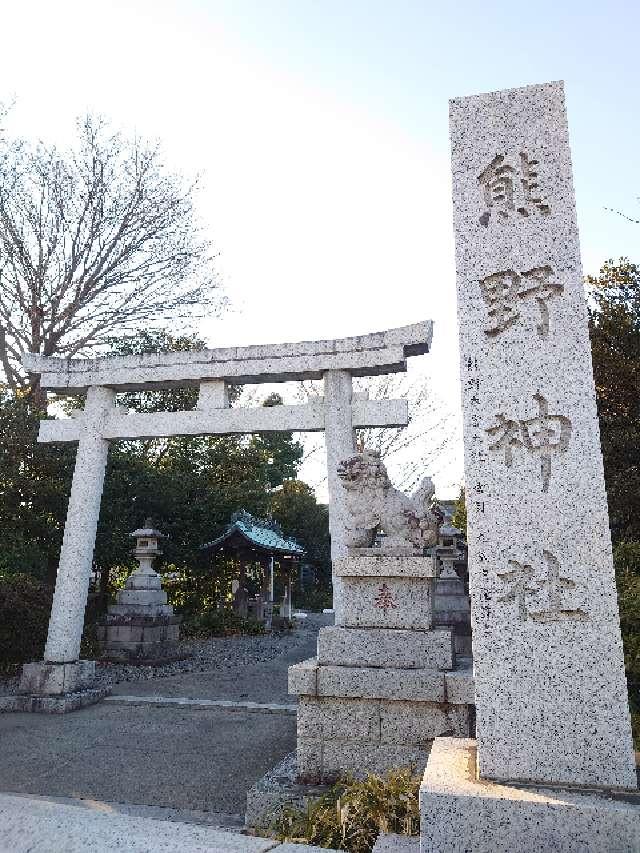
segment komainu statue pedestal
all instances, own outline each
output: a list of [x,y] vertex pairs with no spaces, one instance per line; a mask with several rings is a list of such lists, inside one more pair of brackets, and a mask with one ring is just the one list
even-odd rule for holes
[[409,767],[419,776],[425,767],[434,737],[468,738],[472,732],[474,716],[474,685],[468,657],[464,667],[457,668],[451,630],[433,628],[434,561],[429,557],[408,553],[384,554],[377,548],[353,550],[348,556],[334,560],[334,575],[341,580],[342,594],[335,607],[336,624],[319,630],[318,656],[289,667],[289,692],[298,696],[296,750],[248,791],[246,823],[254,827],[266,827],[285,804],[303,808],[340,775],[364,776]]
[[336,625],[320,629],[317,657],[289,668],[289,692],[299,695],[297,723],[297,767],[300,780],[312,783],[329,782],[345,772],[358,777],[408,766],[421,773],[434,738],[439,736],[468,737],[472,727],[473,683],[470,670],[456,670],[452,631],[432,628],[434,571],[432,559],[416,555],[354,554],[334,561],[334,572],[342,581],[344,594],[336,611]]
[[432,507],[433,484],[427,476],[410,497],[393,488],[379,454],[365,450],[341,461],[336,470],[344,491],[346,553],[333,556],[333,576],[341,591],[335,602],[335,625],[320,628],[317,657],[289,667],[289,692],[298,696],[296,754],[255,785],[248,795],[247,824],[264,827],[285,803],[303,804],[313,797],[314,786],[330,784],[342,775],[361,777],[405,768],[421,775],[435,737],[470,737],[474,716],[474,685],[468,657],[464,668],[457,669],[452,630],[434,627],[434,588],[437,571],[435,562],[423,552],[437,542],[439,521]]

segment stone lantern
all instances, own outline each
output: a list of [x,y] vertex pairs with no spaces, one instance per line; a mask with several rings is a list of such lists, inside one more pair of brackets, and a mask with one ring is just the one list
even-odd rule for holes
[[177,657],[180,617],[175,616],[171,605],[167,604],[167,594],[162,590],[161,577],[152,567],[153,560],[163,553],[159,543],[167,537],[154,527],[151,519],[146,519],[144,526],[130,533],[136,543],[133,553],[140,565],[127,579],[124,589],[117,593],[117,604],[109,606],[105,620],[99,628],[99,637],[103,646],[103,658],[134,663],[161,663]]
[[470,603],[463,579],[459,575],[454,565],[463,561],[464,555],[458,544],[463,535],[461,531],[446,522],[440,527],[438,543],[433,553],[433,557],[436,574],[433,617],[435,627],[452,630],[455,652],[459,655],[471,655],[471,636]]
[[[139,566],[132,574],[128,581],[132,580],[138,576],[142,576],[148,578],[152,576],[160,580],[160,576],[153,570],[152,565],[153,561],[157,556],[161,556],[163,553],[159,546],[160,540],[167,538],[164,534],[153,528],[151,519],[147,518],[144,523],[144,527],[138,529],[129,534],[131,537],[136,539],[136,546],[132,553],[138,560]],[[148,588],[141,586],[134,586],[130,588]],[[160,585],[153,587],[159,589]]]

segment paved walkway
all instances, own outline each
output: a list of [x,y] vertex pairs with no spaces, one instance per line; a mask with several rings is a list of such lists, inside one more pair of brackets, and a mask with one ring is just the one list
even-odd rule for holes
[[[211,824],[223,826],[237,824],[244,813],[246,790],[295,747],[295,717],[290,708],[296,702],[287,693],[287,666],[315,654],[317,630],[322,621],[317,619],[311,630],[307,629],[293,648],[271,661],[202,673],[190,673],[138,682],[127,682],[114,686],[114,699],[67,715],[0,714],[0,792],[74,798],[206,812]],[[199,704],[153,700],[157,697],[209,700]],[[250,703],[273,706],[265,709]]]
[[90,802],[81,807],[42,799],[0,795],[0,851],[15,853],[79,853],[116,851],[132,853],[247,853],[321,853],[320,848],[301,845],[283,844],[270,840],[223,832],[208,826],[197,826],[117,813],[102,803]]

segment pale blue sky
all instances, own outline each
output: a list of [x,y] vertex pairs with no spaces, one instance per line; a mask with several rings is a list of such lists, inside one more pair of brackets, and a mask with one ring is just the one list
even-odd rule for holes
[[443,155],[448,156],[447,100],[451,97],[562,78],[566,85],[583,250],[592,270],[605,256],[638,253],[640,232],[602,210],[606,207],[621,208],[640,219],[640,164],[640,2],[542,1],[530,4],[464,1],[459,3],[375,0],[289,0],[277,2],[227,0],[196,3],[201,12],[217,10],[228,27],[253,51],[259,52],[277,67],[315,87],[332,89],[357,112],[367,109]]
[[[235,309],[220,320],[210,319],[200,327],[212,346],[321,338],[363,333],[430,318],[435,321],[434,350],[413,368],[428,377],[444,409],[452,412],[453,445],[434,473],[440,495],[454,494],[462,477],[455,307],[455,282],[449,184],[448,98],[557,79],[565,80],[584,268],[593,274],[605,259],[625,254],[639,261],[640,228],[605,210],[609,206],[640,217],[639,117],[640,65],[638,58],[640,3],[620,2],[457,3],[363,0],[91,0],[26,0],[3,7],[3,49],[0,53],[0,100],[16,99],[12,127],[31,136],[67,140],[75,117],[87,110],[103,113],[122,129],[162,139],[170,166],[205,176],[199,209],[219,252],[219,271]],[[316,466],[304,472],[311,481],[323,479]]]

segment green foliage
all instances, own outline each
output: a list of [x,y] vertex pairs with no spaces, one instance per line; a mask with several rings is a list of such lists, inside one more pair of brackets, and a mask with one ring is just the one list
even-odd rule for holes
[[612,535],[615,542],[614,559],[626,669],[636,746],[640,748],[640,266],[622,258],[616,263],[610,259],[603,265],[598,276],[587,278],[590,298],[589,325],[604,465]]
[[2,546],[0,550],[0,572],[23,571],[54,582],[73,468],[75,448],[68,446],[53,446],[36,442],[41,416],[30,397],[21,395],[14,396],[0,390],[0,529],[2,533]]
[[[261,517],[268,513],[270,492],[287,478],[295,476],[303,448],[288,434],[279,433],[271,435],[182,437],[113,443],[111,450],[96,544],[96,562],[102,566],[131,565],[129,533],[149,514],[169,537],[163,545],[166,560],[195,580],[200,573],[211,577],[211,566],[203,563],[200,546],[218,535],[233,513],[242,508]],[[158,351],[185,351],[202,349],[205,343],[194,336],[175,337],[165,331],[144,331],[135,337],[111,342],[114,354],[139,354]],[[197,388],[180,388],[150,392],[125,394],[119,401],[128,408],[143,412],[192,410],[197,402]],[[277,395],[270,395],[264,405],[277,405],[282,402]],[[230,400],[237,399],[239,388],[230,388]]]
[[640,751],[640,711],[634,710],[632,707],[631,716],[631,720],[633,736],[633,741],[634,747],[636,751]]
[[598,276],[588,278],[590,299],[589,324],[605,474],[613,539],[640,541],[640,267],[622,257],[617,264],[611,260],[604,264]]
[[454,511],[452,518],[452,525],[463,533],[466,539],[467,527],[467,513],[465,491],[464,487],[461,487],[458,499],[456,501]]
[[[129,534],[150,515],[169,537],[164,543],[165,561],[181,577],[172,590],[189,615],[213,604],[212,595],[224,593],[232,567],[216,563],[217,579],[210,564],[204,561],[199,546],[219,535],[233,513],[242,508],[258,516],[267,516],[271,509],[271,495],[284,481],[295,476],[303,448],[287,434],[274,435],[183,437],[145,441],[111,442],[93,560],[100,576],[101,605],[104,609],[125,575],[135,567]],[[73,444],[37,444],[36,438],[42,413],[33,405],[33,399],[5,393],[0,394],[0,528],[3,532],[0,554],[0,571],[23,571],[54,581],[64,525],[76,448]],[[111,352],[119,355],[171,350],[200,350],[205,344],[194,335],[177,337],[165,331],[144,331],[133,337],[111,341]],[[118,396],[119,404],[138,411],[193,409],[197,400],[197,389],[183,388],[144,393],[128,393]],[[280,398],[273,395],[265,401],[269,405],[280,405]],[[79,408],[80,399],[66,403],[67,410]],[[235,401],[239,390],[232,388],[229,396]]]
[[640,749],[640,542],[621,542],[614,548],[614,559],[620,616],[626,671],[632,715],[635,748]]
[[183,622],[181,632],[184,637],[203,639],[211,637],[226,636],[235,634],[254,635],[260,635],[265,633],[264,624],[252,619],[244,619],[237,615],[232,610],[226,609],[219,610],[211,608]]
[[[287,535],[292,536],[304,546],[306,554],[306,559],[315,566],[318,578],[317,593],[325,601],[331,598],[331,569],[328,507],[322,504],[318,504],[313,490],[304,482],[295,479],[285,480],[280,488],[272,494],[270,503],[271,513],[274,520],[278,522]],[[323,607],[331,607],[330,603],[324,603]],[[296,597],[296,602],[302,606],[301,601]]]
[[347,779],[339,782],[326,794],[317,800],[311,802],[304,812],[287,806],[280,812],[270,828],[271,833],[280,841],[290,841],[310,844],[358,853],[370,853],[380,833],[393,833],[409,836],[419,835],[420,820],[418,798],[420,779],[407,770],[390,771],[384,778],[372,774],[362,781]]
[[297,607],[309,611],[318,613],[333,606],[333,598],[331,586],[324,583],[315,583],[311,586],[306,587],[302,592],[294,590],[294,599]]
[[0,675],[7,676],[14,675],[23,663],[43,658],[53,591],[50,586],[46,585],[29,575],[17,572],[10,574],[0,574]]
[[640,711],[640,542],[621,542],[614,548],[614,563],[616,570],[616,577],[621,626],[625,655],[625,666],[630,688]]

